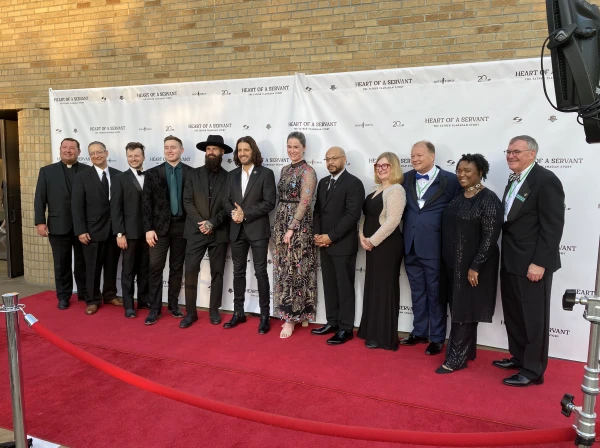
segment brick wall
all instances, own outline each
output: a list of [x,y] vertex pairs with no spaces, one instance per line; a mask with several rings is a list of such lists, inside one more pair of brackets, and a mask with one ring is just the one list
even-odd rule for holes
[[545,2],[541,0],[396,0],[390,1],[358,0],[307,1],[295,0],[88,0],[3,0],[0,28],[0,110],[26,109],[19,114],[22,166],[25,262],[26,280],[41,284],[51,284],[52,272],[47,242],[33,234],[32,195],[39,166],[50,162],[48,112],[39,109],[48,107],[48,88],[66,89],[284,75],[302,71],[307,74],[519,58],[536,56],[546,35]]

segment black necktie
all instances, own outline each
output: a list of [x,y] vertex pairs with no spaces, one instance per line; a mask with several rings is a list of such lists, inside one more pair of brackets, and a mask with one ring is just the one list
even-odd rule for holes
[[329,185],[327,192],[327,198],[330,195],[334,188],[336,180],[332,177],[330,180]]
[[141,176],[145,174],[146,173],[142,170],[137,170],[138,177],[139,176]]
[[102,179],[101,181],[103,188],[105,191],[107,198],[109,197],[109,183],[107,178],[106,171],[103,171],[102,175]]

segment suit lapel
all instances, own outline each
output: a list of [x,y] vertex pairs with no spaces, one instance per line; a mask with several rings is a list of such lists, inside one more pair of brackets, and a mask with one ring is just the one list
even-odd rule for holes
[[[423,208],[427,207],[428,205],[432,203],[443,194],[446,188],[448,181],[446,177],[442,175],[441,170],[437,176],[437,177],[432,184],[430,188],[433,188],[436,184],[439,179],[439,185],[437,189],[432,196],[426,199]],[[426,193],[429,192],[429,188]]]
[[250,176],[242,201],[247,197],[249,192],[256,181],[260,175],[261,171],[260,167],[254,167]]
[[130,180],[138,191],[142,191],[142,188],[136,176],[131,169],[128,169],[127,172],[127,176],[128,176]]
[[234,190],[233,195],[235,202],[239,205],[240,205],[243,199],[241,185],[241,181],[242,169],[241,167],[233,171],[233,186]]
[[324,206],[326,206],[330,199],[335,195],[339,188],[342,183],[343,185],[344,179],[345,181],[347,171],[345,169],[344,171],[337,180],[332,188],[333,188],[333,191],[329,192],[327,195],[328,191],[327,185],[328,186],[332,176],[330,176],[327,183],[326,182],[325,195],[325,202]]
[[411,176],[413,178],[409,178],[407,183],[409,191],[409,193],[417,206],[418,204],[418,198],[416,188],[416,177],[415,175],[416,171],[413,171]]

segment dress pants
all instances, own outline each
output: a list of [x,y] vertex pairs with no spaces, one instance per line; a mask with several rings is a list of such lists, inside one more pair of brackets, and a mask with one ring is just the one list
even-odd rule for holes
[[254,268],[258,286],[260,313],[263,316],[270,316],[270,287],[267,269],[267,259],[269,239],[253,240],[249,240],[244,230],[244,225],[242,225],[237,239],[231,242],[232,259],[234,267],[234,277],[233,281],[234,297],[234,312],[239,313],[244,313],[244,307],[246,287],[246,273],[248,250],[251,249],[253,258]]
[[224,270],[226,257],[227,243],[207,244],[203,242],[188,240],[187,243],[185,261],[185,292],[186,314],[198,316],[196,307],[198,278],[200,270],[200,264],[207,250],[209,257],[211,277],[210,296],[209,310],[210,314],[217,313],[222,303],[223,281]]
[[418,337],[429,338],[430,342],[443,343],[446,335],[446,306],[440,303],[439,296],[439,281],[440,259],[424,259],[417,256],[413,246],[410,251],[405,257],[405,267],[411,290],[412,303],[414,320],[412,334]]
[[135,278],[137,285],[137,297],[140,302],[148,302],[149,292],[149,285],[148,281],[149,269],[149,247],[145,239],[142,238],[138,239],[127,239],[128,248],[123,251],[123,258],[121,278],[122,295],[125,309],[134,309],[134,302]]
[[521,365],[520,374],[531,380],[536,380],[542,376],[547,368],[548,360],[549,329],[552,274],[547,271],[539,282],[532,282],[525,276],[511,274],[501,269],[500,278],[502,302],[505,322],[508,338],[509,351],[515,364]]
[[340,256],[330,256],[325,248],[320,249],[320,260],[322,273],[326,313],[327,323],[332,326],[337,327],[343,330],[352,331],[354,326],[355,312],[355,290],[356,254]]
[[158,240],[154,247],[149,247],[149,286],[150,292],[149,299],[152,310],[160,311],[162,307],[163,277],[163,272],[167,258],[169,253],[168,305],[169,309],[174,309],[178,307],[178,298],[180,293],[183,275],[183,266],[185,258],[186,241],[183,237],[184,225],[184,219],[180,218],[172,218],[168,233],[162,236],[158,235]]
[[[116,242],[116,237],[111,234],[106,241],[98,242],[90,242],[86,245],[82,245],[82,249],[85,261],[86,269],[86,281],[88,296],[86,301],[87,305],[100,305],[102,301],[109,301],[117,297],[116,279],[118,262],[120,254],[120,250]],[[100,279],[103,272],[103,277],[102,294],[100,291]]]
[[[67,235],[59,235],[49,234],[48,237],[51,247],[53,256],[54,266],[55,286],[58,300],[70,300],[73,290],[73,275],[74,273],[78,297],[86,301],[87,297],[86,274],[85,262],[82,250],[82,245],[78,238],[74,234],[72,229]],[[74,252],[74,270],[72,267],[72,255]]]

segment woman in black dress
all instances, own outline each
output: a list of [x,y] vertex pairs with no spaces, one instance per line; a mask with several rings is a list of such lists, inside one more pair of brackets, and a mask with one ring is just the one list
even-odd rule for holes
[[366,251],[366,267],[362,317],[357,336],[364,340],[367,348],[379,348],[391,350],[398,350],[398,322],[400,294],[399,289],[399,274],[404,251],[403,237],[399,227],[406,202],[405,190],[402,186],[403,176],[398,158],[394,153],[386,152],[379,156],[374,166],[374,172],[376,185],[373,192],[365,199],[359,227],[360,244]]
[[450,373],[467,367],[467,360],[474,360],[476,355],[477,322],[491,322],[495,307],[499,261],[498,241],[503,221],[502,205],[496,194],[481,184],[489,170],[489,164],[481,154],[468,154],[461,157],[456,170],[458,180],[463,188],[444,211],[442,219],[442,265],[440,271],[440,299],[448,303],[450,307],[452,324],[444,363],[435,372],[441,374]]

